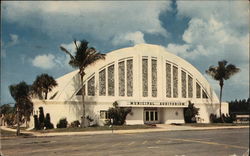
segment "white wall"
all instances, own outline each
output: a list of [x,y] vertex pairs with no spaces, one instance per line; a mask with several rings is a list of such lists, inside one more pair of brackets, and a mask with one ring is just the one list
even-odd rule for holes
[[144,124],[143,117],[143,110],[144,112],[143,108],[132,108],[132,114],[129,114],[126,119],[126,125],[131,125],[140,124]]
[[[219,116],[219,103],[215,104],[214,104],[198,103],[200,104],[195,103],[195,107],[199,108],[199,113],[198,117],[200,117],[201,121],[199,122],[205,123],[209,123],[210,121],[210,115],[212,114],[216,114],[218,118]],[[223,114],[228,114],[229,112],[228,103],[224,102],[223,101],[221,108],[222,114],[225,113]]]
[[162,115],[161,120],[163,121],[160,121],[164,124],[179,123],[185,123],[184,119],[183,108],[162,108],[161,115]]

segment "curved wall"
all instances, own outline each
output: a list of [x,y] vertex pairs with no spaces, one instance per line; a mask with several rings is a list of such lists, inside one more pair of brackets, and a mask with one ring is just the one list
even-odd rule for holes
[[[218,103],[218,98],[207,81],[199,71],[189,63],[183,59],[168,52],[164,48],[160,46],[144,44],[141,44],[134,47],[126,48],[114,51],[107,54],[106,59],[97,62],[86,69],[86,74],[84,78],[84,88],[86,95],[86,101],[105,101],[128,100],[145,100],[149,101],[162,100],[170,100],[188,101],[190,100],[197,103]],[[59,87],[53,90],[49,96],[53,96],[57,91],[57,95],[52,99],[55,100],[61,101],[70,100],[81,100],[80,93],[79,77],[76,70],[58,79]]]
[[[149,112],[158,114],[157,123],[184,123],[183,108],[187,106],[188,100],[194,103],[196,107],[200,108],[199,114],[200,122],[209,122],[209,117],[211,113],[218,114],[219,106],[219,101],[215,93],[208,82],[198,70],[192,65],[183,59],[166,51],[166,49],[160,46],[145,44],[141,44],[133,47],[125,48],[113,51],[107,54],[105,60],[100,60],[85,69],[86,74],[83,81],[84,86],[86,110],[86,116],[91,116],[100,125],[105,124],[105,113],[112,105],[116,101],[118,101],[118,105],[122,107],[132,103],[140,102],[140,104],[132,107],[133,115],[128,115],[126,122],[128,124],[143,124],[146,120],[145,113]],[[76,120],[80,121],[82,112],[82,103],[80,79],[78,69],[57,79],[58,86],[48,94],[49,100],[43,101],[33,99],[35,104],[34,109],[37,110],[40,106],[44,107],[44,113],[50,113],[52,122],[56,124],[61,117],[67,117],[69,122]],[[222,113],[228,113],[228,104],[223,102],[222,107]],[[150,104],[150,102],[157,104],[153,106],[144,106],[145,103]],[[174,105],[164,105],[164,103],[174,103]],[[181,104],[186,103],[182,106],[175,106]]]

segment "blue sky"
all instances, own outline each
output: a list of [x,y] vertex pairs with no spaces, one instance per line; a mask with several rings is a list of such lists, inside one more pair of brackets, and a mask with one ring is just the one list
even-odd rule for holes
[[82,1],[78,2],[68,1],[48,1],[34,2],[30,1],[24,2],[13,2],[9,1],[1,2],[1,80],[1,104],[9,103],[14,101],[9,94],[8,86],[24,81],[31,85],[38,74],[47,73],[55,78],[57,78],[73,70],[68,64],[69,59],[59,48],[60,45],[73,50],[73,40],[87,39],[93,47],[104,53],[117,49],[130,46],[141,43],[157,44],[163,46],[169,51],[185,59],[195,66],[208,80],[218,95],[219,91],[219,87],[218,83],[205,74],[205,70],[211,65],[217,65],[218,61],[225,59],[230,63],[232,63],[241,68],[241,72],[225,82],[223,100],[227,101],[249,97],[249,15],[248,10],[249,2],[247,1],[205,1],[201,2],[197,1],[144,1],[132,2],[120,1],[95,2]]

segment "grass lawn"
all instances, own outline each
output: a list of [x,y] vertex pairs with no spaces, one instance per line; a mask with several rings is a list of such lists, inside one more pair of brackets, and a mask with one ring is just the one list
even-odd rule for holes
[[[40,133],[55,132],[74,132],[89,131],[93,131],[108,130],[112,130],[109,126],[98,126],[96,127],[77,128],[60,128],[45,130],[34,130],[32,131],[42,132]],[[114,126],[113,125],[113,130],[123,130],[136,129],[142,129],[155,128],[155,127],[148,125],[124,125],[120,126]]]
[[16,136],[16,132],[9,131],[3,130],[1,128],[1,137],[9,137]]
[[213,127],[228,126],[249,126],[249,123],[185,123],[187,124],[182,124],[180,125],[186,126],[201,127]]

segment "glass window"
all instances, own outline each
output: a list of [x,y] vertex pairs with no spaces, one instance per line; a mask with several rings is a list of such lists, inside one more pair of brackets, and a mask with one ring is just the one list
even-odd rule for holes
[[174,66],[173,67],[173,97],[176,98],[178,97],[178,67]]
[[159,112],[155,111],[155,119],[157,122],[158,118],[158,113]]
[[166,97],[171,98],[171,65],[168,63],[166,63]]
[[196,98],[201,98],[201,88],[199,84],[197,82],[196,84]]
[[125,65],[124,61],[118,63],[119,69],[118,67],[119,82],[119,96],[125,96]]
[[189,74],[188,76],[188,98],[192,98],[193,96],[193,79]]
[[150,111],[150,120],[153,121],[154,121],[154,112],[152,111]]
[[109,112],[105,110],[101,110],[100,113],[100,119],[109,119],[108,113]]
[[186,88],[187,90],[186,83],[186,72],[182,71],[181,72],[181,76],[182,90],[182,97],[185,98],[186,98]]
[[114,96],[115,92],[114,87],[115,87],[114,72],[114,65],[112,65],[108,67],[108,95],[110,96]]
[[105,96],[106,94],[106,71],[104,68],[103,70],[99,72],[99,95],[101,96]]
[[143,93],[143,97],[147,97],[148,95],[148,59],[142,59],[142,79]]
[[152,59],[152,65],[151,63],[152,69],[151,71],[152,75],[152,97],[157,97],[157,60]]
[[149,121],[149,113],[150,112],[146,111],[146,121]]
[[129,60],[127,60],[127,96],[133,96],[133,60],[131,59]]
[[202,92],[202,98],[207,99],[208,99],[208,97],[205,91],[203,89]]
[[95,76],[94,76],[88,81],[87,85],[88,83],[88,95],[91,96],[95,96]]

